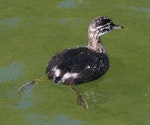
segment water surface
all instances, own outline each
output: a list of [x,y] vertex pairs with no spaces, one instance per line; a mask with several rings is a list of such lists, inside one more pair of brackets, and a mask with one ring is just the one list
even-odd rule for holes
[[[4,125],[8,125],[12,124],[17,125],[77,125],[150,125],[150,86],[149,84],[150,80],[150,61],[149,54],[150,38],[149,33],[150,21],[149,10],[150,6],[148,0],[142,2],[137,0],[115,1],[101,1],[97,0],[93,1],[77,0],[33,1],[20,1],[15,0],[11,1],[1,1],[0,22],[0,55],[1,59],[0,64],[0,124]],[[89,106],[89,110],[84,110],[83,108],[76,105],[76,97],[67,87],[60,85],[52,85],[52,81],[47,80],[40,83],[30,91],[24,93],[18,94],[17,89],[24,84],[32,80],[39,78],[44,78],[45,74],[45,70],[48,60],[56,53],[66,48],[68,48],[87,45],[87,29],[93,18],[100,16],[100,15],[109,16],[117,24],[119,24],[125,27],[124,29],[112,32],[102,37],[102,41],[108,52],[110,59],[110,69],[106,75],[99,79],[89,83],[77,86],[76,88],[84,94]]]

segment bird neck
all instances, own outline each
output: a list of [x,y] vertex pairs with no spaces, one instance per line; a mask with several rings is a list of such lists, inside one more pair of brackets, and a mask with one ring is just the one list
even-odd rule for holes
[[103,45],[101,41],[100,36],[98,37],[93,37],[95,36],[91,34],[87,37],[89,37],[88,40],[88,48],[89,48],[100,53],[107,53],[106,50]]

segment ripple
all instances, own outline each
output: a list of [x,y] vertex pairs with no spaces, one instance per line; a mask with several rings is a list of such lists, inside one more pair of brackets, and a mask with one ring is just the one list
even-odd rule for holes
[[93,102],[94,103],[99,103],[97,102],[102,103],[107,102],[109,99],[108,95],[104,94],[106,93],[101,93],[97,90],[94,90],[93,88],[91,89],[90,89],[86,91],[85,90],[85,95],[86,99],[87,99]]

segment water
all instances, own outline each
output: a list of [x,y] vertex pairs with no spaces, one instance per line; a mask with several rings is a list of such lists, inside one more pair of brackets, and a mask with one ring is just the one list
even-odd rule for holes
[[[0,55],[1,59],[0,64],[0,124],[5,125],[15,124],[30,125],[89,125],[93,124],[96,125],[150,125],[150,88],[149,84],[150,80],[150,60],[149,55],[150,51],[149,47],[150,43],[149,29],[150,25],[150,5],[148,0],[141,2],[136,0],[130,1],[129,0],[123,1],[116,0],[115,2],[109,0],[107,1],[72,0],[38,1],[35,2],[31,1],[20,1],[15,0],[11,1],[1,1],[0,22]],[[125,27],[124,29],[112,32],[102,37],[102,40],[109,54],[111,67],[107,74],[100,79],[89,83],[77,86],[76,88],[84,94],[89,106],[89,110],[84,110],[83,108],[76,105],[76,97],[67,87],[60,85],[52,85],[52,81],[47,80],[40,83],[30,91],[24,93],[18,94],[17,89],[24,84],[38,78],[44,78],[45,74],[45,68],[50,57],[56,53],[66,48],[87,45],[87,29],[92,19],[101,15],[111,17],[114,22]]]
[[12,17],[14,18],[9,18],[0,20],[0,25],[5,25],[9,27],[13,27],[11,28],[16,27],[17,27],[21,21],[22,20],[18,17]]
[[13,80],[14,79],[15,80],[19,78],[17,77],[22,77],[24,75],[22,71],[22,67],[23,68],[26,66],[24,64],[16,62],[12,62],[12,64],[8,66],[1,67],[0,70],[0,83],[4,83],[4,82]]

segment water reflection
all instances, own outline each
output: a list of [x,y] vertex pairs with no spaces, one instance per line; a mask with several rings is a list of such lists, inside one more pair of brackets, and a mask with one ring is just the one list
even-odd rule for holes
[[49,22],[56,22],[62,25],[67,25],[67,27],[76,27],[85,23],[89,23],[88,22],[86,19],[82,18],[77,18],[79,19],[73,18],[50,18],[46,21]]
[[70,21],[69,20],[68,18],[63,18],[57,21],[61,24],[66,24]]
[[84,123],[85,123],[85,122],[77,120],[70,119],[68,116],[60,115],[60,114],[56,116],[56,119],[57,125],[80,125]]
[[21,18],[17,17],[12,17],[14,18],[1,19],[0,21],[0,25],[5,25],[10,27],[14,27],[18,26],[21,20]]
[[80,5],[87,6],[88,5],[88,1],[80,0],[65,0],[61,2],[59,2],[57,6],[60,8],[64,8],[69,9],[70,8],[74,8]]
[[36,125],[81,125],[85,123],[85,122],[79,120],[75,120],[71,119],[67,116],[60,114],[59,114],[55,116],[54,120],[50,120],[50,118],[42,114],[30,114],[26,116],[26,119],[31,123],[29,124]]
[[10,108],[17,109],[25,109],[30,107],[34,105],[34,100],[35,98],[32,91],[27,91],[29,92],[25,92],[22,97],[20,101],[15,105],[12,106],[11,104]]
[[60,2],[58,5],[58,7],[63,8],[73,8],[77,6],[76,0],[67,0]]
[[32,125],[54,125],[49,121],[48,117],[44,116],[46,115],[38,114],[28,114],[26,117],[26,118],[30,123]]
[[22,71],[23,68],[25,68],[25,64],[24,63],[14,62],[8,66],[0,67],[0,83],[12,80],[15,80],[19,77],[24,75]]
[[150,14],[150,8],[143,7],[139,7],[131,6],[128,8],[131,9],[143,12],[149,14]]

